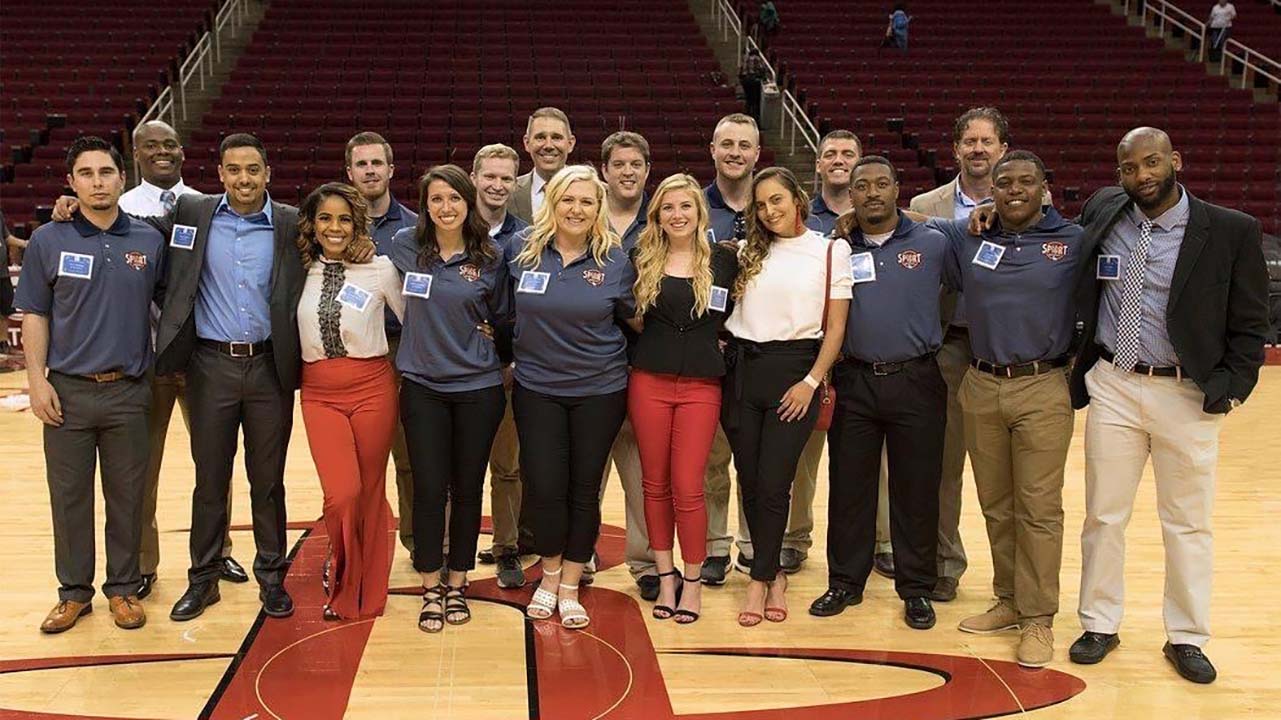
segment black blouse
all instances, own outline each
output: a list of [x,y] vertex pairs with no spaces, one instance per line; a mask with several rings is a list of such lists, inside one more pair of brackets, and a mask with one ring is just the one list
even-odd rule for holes
[[691,279],[665,275],[660,282],[659,294],[654,305],[644,314],[644,330],[635,341],[632,356],[632,367],[648,372],[691,377],[722,377],[725,373],[723,356],[718,344],[718,337],[726,320],[733,309],[733,301],[729,298],[738,270],[737,258],[734,251],[720,245],[713,245],[711,263],[713,286],[726,290],[726,307],[722,310],[710,310],[699,317],[691,317],[691,311],[694,305],[694,294]]

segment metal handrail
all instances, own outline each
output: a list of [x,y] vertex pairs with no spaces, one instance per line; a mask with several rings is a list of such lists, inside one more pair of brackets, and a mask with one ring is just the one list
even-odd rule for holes
[[[1198,38],[1198,62],[1204,62],[1207,36],[1206,24],[1198,18],[1165,0],[1147,0],[1143,7],[1141,19],[1147,25],[1149,11],[1153,16],[1153,24],[1157,26],[1159,34],[1165,36],[1167,23],[1181,29],[1192,36]],[[1127,16],[1129,9],[1129,0],[1125,2]]]
[[[1220,60],[1220,74],[1226,74],[1226,60],[1230,57],[1242,64],[1241,88],[1249,88],[1249,78],[1251,70],[1257,75],[1261,75],[1281,87],[1281,64],[1243,44],[1233,39],[1229,38],[1225,44]],[[1232,52],[1235,47],[1238,51]]]
[[798,134],[801,140],[813,153],[817,155],[820,137],[817,129],[795,96],[783,86],[775,69],[765,56],[755,39],[744,33],[742,21],[727,0],[717,0],[713,4],[713,11],[718,25],[722,33],[722,39],[728,41],[731,30],[736,37],[736,62],[741,65],[745,47],[754,49],[761,57],[769,74],[770,80],[778,86],[780,99],[780,124],[785,128],[784,133],[789,136],[789,154],[795,154]]
[[[1166,0],[1146,0],[1141,18],[1145,25],[1149,22],[1148,14],[1152,15],[1152,23],[1163,36],[1166,32],[1167,23],[1182,29],[1191,36],[1198,39],[1198,62],[1204,62],[1210,30],[1205,22]],[[1242,67],[1241,88],[1248,88],[1251,74],[1264,77],[1281,86],[1281,63],[1229,37],[1220,56],[1219,66],[1220,74],[1226,74],[1228,58],[1241,62]],[[1124,0],[1125,15],[1130,15],[1131,0]],[[1272,0],[1272,4],[1281,7],[1281,0]]]

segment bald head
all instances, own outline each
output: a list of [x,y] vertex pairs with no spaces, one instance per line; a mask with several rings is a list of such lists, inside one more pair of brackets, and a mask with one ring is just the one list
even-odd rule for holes
[[1170,155],[1173,151],[1171,140],[1166,132],[1157,128],[1149,127],[1139,127],[1127,132],[1118,145],[1117,154],[1119,162],[1134,149],[1141,147]]
[[1173,150],[1170,138],[1164,131],[1150,127],[1141,127],[1129,131],[1117,146],[1118,178],[1123,188],[1140,209],[1150,217],[1156,217],[1177,203],[1180,196],[1176,176],[1183,169],[1180,154]]
[[140,124],[133,132],[133,154],[143,180],[165,189],[170,188],[180,180],[182,165],[185,158],[181,144],[173,127],[162,121],[155,120]]

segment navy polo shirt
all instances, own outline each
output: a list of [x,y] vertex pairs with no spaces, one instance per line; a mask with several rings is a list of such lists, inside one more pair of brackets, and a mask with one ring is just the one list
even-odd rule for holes
[[397,233],[392,242],[391,260],[402,274],[421,273],[432,277],[427,297],[412,293],[408,282],[403,285],[405,305],[403,329],[395,363],[401,373],[415,382],[440,392],[463,392],[501,385],[500,360],[493,340],[483,335],[476,327],[483,322],[496,326],[510,315],[509,282],[501,248],[494,242],[495,260],[485,267],[478,267],[462,252],[443,262],[425,267],[419,264],[419,251],[412,226]]
[[638,213],[634,219],[620,236],[622,247],[625,253],[629,253],[636,245],[641,233],[647,225],[648,220],[647,215],[647,211],[650,198],[646,192],[642,197]]
[[[397,201],[393,196],[386,214],[372,220],[371,237],[376,246],[375,254],[391,256],[394,236],[402,229],[416,227],[417,215]],[[389,307],[384,309],[386,335],[391,339],[401,334],[401,324]]]
[[714,242],[722,242],[730,240],[741,240],[746,238],[746,221],[743,213],[733,210],[726,205],[722,194],[714,181],[703,189],[709,207],[710,219],[710,228],[714,235]]
[[948,277],[949,241],[943,233],[923,223],[916,223],[899,212],[899,220],[892,236],[879,247],[867,242],[862,231],[855,228],[850,236],[851,258],[870,252],[874,264],[875,280],[855,283],[843,346],[843,353],[865,362],[900,362],[938,351],[943,339],[939,311],[939,289],[941,284],[954,284]]
[[830,236],[835,227],[839,215],[827,206],[820,193],[812,199],[809,215],[804,224],[810,229],[819,232],[825,236]]
[[[621,248],[612,248],[601,266],[588,251],[565,267],[550,241],[544,249],[537,268],[519,266],[515,259],[524,245],[526,235],[519,235],[507,249],[508,269],[513,287],[515,379],[525,388],[548,395],[576,397],[607,394],[623,390],[627,387],[627,345],[620,322],[635,316],[634,283],[636,279],[635,269]],[[523,275],[534,272],[548,273],[542,294],[521,290]]]
[[491,232],[491,236],[497,242],[504,253],[517,235],[530,225],[508,211],[505,216],[504,221],[496,233]]
[[[981,236],[969,235],[968,220],[933,220],[929,223],[943,231],[950,240],[949,257],[966,298],[971,347],[974,357],[998,365],[1019,364],[1062,357],[1067,354],[1074,330],[1075,310],[1074,296],[1076,275],[1082,260],[1082,227],[1066,220],[1053,208],[1047,208],[1043,217],[1036,225],[1018,233],[1008,233],[1001,229],[999,220]],[[1005,248],[994,270],[974,263],[984,240]]]
[[165,240],[159,231],[121,211],[112,227],[102,231],[78,212],[70,223],[49,223],[34,231],[25,254],[15,300],[15,308],[49,318],[50,336],[47,365],[50,370],[73,375],[85,375],[119,370],[134,378],[145,374],[152,360],[150,307],[163,274]]

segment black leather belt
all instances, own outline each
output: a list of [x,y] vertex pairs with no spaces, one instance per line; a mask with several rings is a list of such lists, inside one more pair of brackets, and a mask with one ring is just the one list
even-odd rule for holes
[[861,369],[870,369],[875,376],[886,376],[896,374],[910,366],[917,363],[934,359],[934,353],[927,354],[901,361],[891,362],[868,362],[852,357],[847,357],[842,361],[853,367]]
[[1009,365],[998,365],[979,359],[971,359],[971,366],[981,372],[998,377],[1008,378],[1015,378],[1039,375],[1068,365],[1069,361],[1067,356],[1052,359],[1035,361],[1028,363]]
[[[1136,374],[1157,377],[1172,377],[1181,380],[1184,376],[1181,366],[1152,366],[1140,363],[1137,363],[1131,371]],[[1110,363],[1114,363],[1114,354],[1102,346],[1097,346],[1100,357]]]
[[242,342],[227,342],[217,341],[201,338],[197,340],[203,346],[214,349],[226,355],[237,358],[244,358],[267,353],[272,351],[272,343],[270,339],[256,343]]

